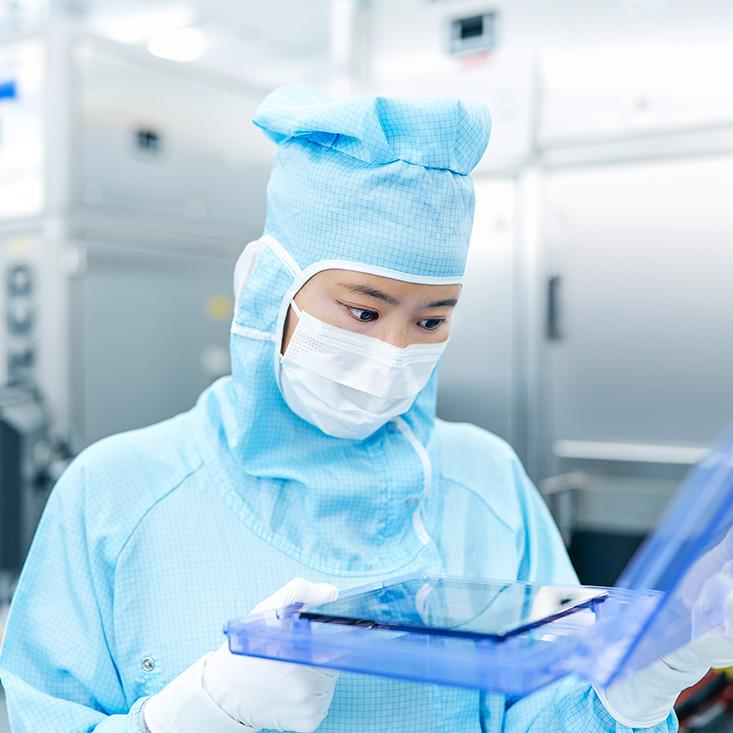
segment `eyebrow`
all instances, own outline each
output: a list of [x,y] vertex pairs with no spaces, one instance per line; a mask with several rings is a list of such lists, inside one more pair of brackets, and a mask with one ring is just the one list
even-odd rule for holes
[[[350,286],[346,284],[342,283],[345,287],[349,287],[350,292],[352,292],[373,297],[391,305],[398,305],[400,301],[392,296],[376,288],[365,285]],[[447,298],[426,304],[423,308],[446,307],[454,307],[457,303],[457,298]]]
[[439,307],[452,307],[456,306],[458,302],[456,298],[450,298],[446,299],[433,302],[425,306],[426,308]]
[[350,288],[350,292],[352,292],[373,297],[391,305],[397,305],[400,301],[392,296],[375,288],[364,285],[358,285]]

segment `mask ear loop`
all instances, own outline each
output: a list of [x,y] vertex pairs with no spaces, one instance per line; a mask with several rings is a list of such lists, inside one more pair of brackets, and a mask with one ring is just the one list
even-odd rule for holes
[[[293,298],[290,302],[290,306],[297,317],[299,324],[302,319],[303,315],[303,311],[297,304]],[[279,350],[279,359],[281,363],[284,357],[284,353],[282,353],[282,337],[281,339],[281,347]]]
[[290,305],[295,313],[299,320],[302,318],[303,314],[303,310],[299,307],[294,299],[292,299]]
[[233,279],[233,287],[235,302],[235,314],[237,313],[241,296],[262,252],[266,249],[268,243],[263,237],[247,244],[238,258],[234,268]]

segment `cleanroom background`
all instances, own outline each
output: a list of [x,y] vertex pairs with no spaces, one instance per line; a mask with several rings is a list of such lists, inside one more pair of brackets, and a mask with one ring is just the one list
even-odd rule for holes
[[552,508],[583,582],[611,585],[629,556],[656,521],[684,475],[733,419],[733,7],[724,0],[493,0],[278,0],[274,2],[110,0],[0,0],[0,624],[48,489],[76,452],[106,435],[152,423],[189,408],[202,388],[228,372],[228,329],[232,306],[232,267],[244,244],[261,233],[272,144],[248,122],[261,97],[280,84],[307,83],[337,96],[358,93],[460,96],[484,102],[492,111],[493,129],[488,151],[474,174],[477,212],[466,280],[441,374],[440,417],[477,423],[511,442]]

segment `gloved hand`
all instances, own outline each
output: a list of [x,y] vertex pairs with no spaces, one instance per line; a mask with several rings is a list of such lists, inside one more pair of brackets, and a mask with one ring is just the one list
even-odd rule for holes
[[[315,730],[326,716],[332,699],[338,673],[330,670],[231,654],[226,641],[217,651],[207,654],[146,702],[143,709],[145,722],[151,733],[244,733],[265,728],[306,733]],[[298,603],[314,605],[335,600],[339,591],[330,584],[313,584],[297,577],[255,607],[253,614]]]
[[696,637],[692,641],[606,689],[595,688],[597,694],[608,711],[618,722],[633,727],[650,727],[666,719],[680,693],[700,680],[711,667],[720,668],[733,666],[733,562],[728,562],[721,570],[706,581],[692,609],[692,624],[693,636],[715,605],[724,604],[724,624]]

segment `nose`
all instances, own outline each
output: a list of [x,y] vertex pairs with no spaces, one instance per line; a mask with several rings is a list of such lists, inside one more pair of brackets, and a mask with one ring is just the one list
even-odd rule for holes
[[373,335],[389,344],[399,348],[404,348],[409,345],[409,340],[407,328],[403,326],[397,326],[385,323],[379,331],[378,333],[374,333]]

